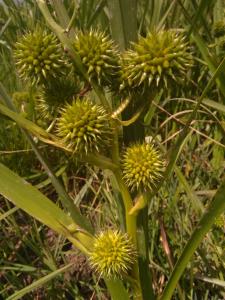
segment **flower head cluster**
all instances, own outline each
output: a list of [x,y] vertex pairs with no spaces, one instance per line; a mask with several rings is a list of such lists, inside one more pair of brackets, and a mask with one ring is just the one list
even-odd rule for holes
[[148,189],[152,189],[156,184],[162,175],[163,170],[164,166],[164,161],[161,157],[158,150],[151,144],[146,143],[142,144],[136,144],[127,148],[123,157],[122,161],[122,165],[123,169],[124,179],[127,184],[132,190],[136,188],[137,189],[141,188],[145,190]]
[[220,228],[223,228],[225,225],[225,214],[223,214],[221,215],[215,219],[215,224],[214,222],[215,226],[216,226]]
[[213,28],[214,34],[215,37],[217,38],[221,37],[225,35],[225,24],[224,20],[221,20],[215,23]]
[[111,85],[112,81],[117,74],[118,70],[118,53],[114,44],[112,40],[104,33],[97,30],[92,30],[87,33],[80,32],[76,35],[74,45],[76,50],[81,58],[82,62],[86,68],[89,78],[96,80],[99,84],[104,85]]
[[88,152],[99,151],[103,147],[107,145],[111,135],[111,130],[109,118],[108,114],[102,106],[92,103],[89,99],[85,98],[86,99],[78,99],[74,100],[72,104],[68,104],[63,108],[57,124],[58,128],[58,135],[62,140],[65,145],[73,151],[82,154],[83,152],[88,153]]
[[48,33],[40,28],[33,32],[30,32],[21,37],[20,41],[16,43],[15,48],[14,55],[19,74],[23,79],[27,80],[31,80],[32,84],[45,82],[50,78],[55,77],[62,74],[65,70],[65,62],[66,61],[62,60],[63,55],[61,47],[56,36],[52,33]]
[[171,30],[166,31],[161,31],[147,34],[147,37],[140,37],[139,43],[134,43],[132,49],[125,52],[122,61],[121,77],[122,82],[120,86],[121,90],[128,88],[129,89],[140,89],[143,91],[149,87],[163,85],[167,88],[169,80],[177,81],[185,76],[188,69],[192,64],[191,56],[188,50],[188,46],[183,35],[179,34]]
[[122,277],[123,275],[128,273],[136,259],[136,252],[133,244],[129,236],[119,231],[110,230],[100,233],[95,239],[92,251],[91,251],[89,260],[91,265],[101,276],[109,278],[118,277]]
[[43,86],[43,87],[39,94],[36,102],[36,106],[38,110],[43,118],[51,120],[56,117],[59,113],[61,107],[67,103],[71,103],[76,96],[80,90],[79,82],[72,78],[68,77],[64,77],[57,79],[52,80]]

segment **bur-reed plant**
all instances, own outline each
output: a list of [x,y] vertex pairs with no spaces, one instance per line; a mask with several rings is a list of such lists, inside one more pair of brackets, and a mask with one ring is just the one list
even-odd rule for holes
[[[43,167],[48,174],[59,196],[60,206],[49,200],[46,196],[3,165],[0,165],[0,193],[29,214],[69,240],[80,251],[87,256],[90,265],[98,278],[103,278],[112,299],[154,299],[158,296],[162,299],[170,299],[176,288],[178,281],[194,252],[216,219],[225,209],[223,198],[225,188],[223,182],[215,194],[214,198],[191,236],[175,266],[163,293],[157,296],[154,292],[148,255],[149,247],[148,243],[149,237],[146,225],[148,208],[152,205],[153,197],[170,178],[194,120],[207,94],[217,79],[220,85],[225,62],[222,60],[207,83],[185,122],[176,141],[167,151],[157,137],[145,130],[145,123],[151,124],[153,102],[181,87],[190,79],[193,65],[193,54],[185,32],[175,29],[154,28],[144,36],[137,36],[137,30],[132,37],[128,34],[129,26],[124,22],[129,13],[133,16],[131,28],[136,28],[136,1],[130,1],[131,11],[126,13],[127,5],[121,3],[119,16],[117,6],[107,5],[112,15],[111,28],[113,39],[105,31],[88,28],[82,32],[73,27],[76,9],[70,19],[62,2],[52,0],[51,7],[43,0],[37,0],[36,2],[46,22],[46,28],[35,27],[33,32],[25,33],[15,45],[14,56],[19,75],[29,88],[39,95],[34,101],[38,119],[36,123],[20,114],[2,84],[0,88],[1,101],[0,112],[15,121],[22,129]],[[121,201],[117,201],[117,207],[121,212],[119,220],[113,224],[104,224],[101,229],[96,231],[72,200],[52,171],[33,138],[37,139],[64,152],[69,156],[83,164],[88,164],[110,174],[112,187],[119,191]],[[112,25],[117,21],[123,23],[123,36],[120,40]],[[127,139],[125,128],[131,131],[134,126],[140,127],[142,131]],[[181,300],[184,296],[183,292],[178,285],[178,293]],[[58,18],[57,22],[53,17],[52,9]],[[69,93],[64,99],[64,90]],[[57,98],[56,89],[60,90]],[[26,288],[21,294],[26,293]]]

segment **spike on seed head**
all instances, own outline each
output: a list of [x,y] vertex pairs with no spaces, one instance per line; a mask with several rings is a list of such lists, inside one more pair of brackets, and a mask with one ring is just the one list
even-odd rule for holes
[[103,107],[99,105],[93,104],[89,99],[86,98],[82,99],[78,99],[74,100],[72,104],[67,104],[62,110],[61,115],[58,119],[57,126],[57,131],[58,135],[66,146],[73,151],[78,153],[82,155],[83,151],[87,154],[90,150],[90,152],[100,151],[100,149],[106,146],[110,140],[111,134],[111,126],[108,115]]
[[106,86],[111,85],[113,80],[118,73],[118,69],[119,67],[118,63],[119,59],[118,52],[112,40],[105,33],[98,30],[92,30],[86,33],[78,32],[75,38],[74,46],[80,57],[82,62],[86,68],[89,78],[95,80],[100,84]]
[[214,223],[216,227],[223,228],[225,225],[225,214],[223,214],[221,215],[215,219],[215,223]]
[[163,170],[165,162],[161,157],[158,150],[151,144],[143,143],[145,144],[136,144],[127,148],[122,159],[123,177],[126,183],[132,190],[137,189],[141,189],[145,190],[147,189],[151,190],[156,184],[162,175]]
[[178,79],[183,77],[192,64],[192,58],[189,52],[189,48],[184,40],[184,36],[171,30],[167,31],[162,31],[149,33],[147,37],[141,37],[138,43],[133,43],[133,48],[125,52],[122,58],[121,81],[121,90],[126,89],[137,89],[144,90],[153,86],[168,85],[168,81],[177,81]]
[[109,278],[120,278],[124,275],[128,273],[136,259],[136,253],[135,248],[129,236],[119,231],[110,230],[103,232],[96,236],[92,251],[91,251],[89,259],[91,265],[101,276]]
[[38,27],[34,32],[30,32],[21,37],[20,41],[15,44],[14,56],[15,58],[16,64],[20,77],[35,84],[43,83],[64,73],[66,65],[65,61],[62,60],[63,55],[61,47],[58,41],[56,36],[52,33],[48,33],[44,30]]

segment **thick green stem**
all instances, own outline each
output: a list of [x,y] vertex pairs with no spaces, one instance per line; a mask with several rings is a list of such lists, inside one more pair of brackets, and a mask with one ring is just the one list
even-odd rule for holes
[[[114,124],[114,130],[112,146],[112,160],[115,165],[119,167],[118,168],[113,170],[119,189],[121,193],[125,210],[126,231],[131,237],[136,248],[137,248],[137,229],[136,225],[137,221],[136,219],[136,215],[131,215],[130,212],[133,206],[133,202],[130,194],[123,180],[122,175],[120,168],[119,144],[118,141],[118,126],[116,122]],[[140,286],[139,273],[138,262],[135,262],[132,272],[133,277],[136,281],[136,283],[133,287],[135,291],[136,296],[135,300],[142,300],[142,298]]]
[[129,300],[130,298],[121,281],[117,279],[104,279],[107,287],[110,293],[111,299],[114,300],[120,300],[118,299],[125,300]]
[[108,169],[112,171],[114,171],[118,169],[118,167],[117,165],[113,163],[113,161],[103,155],[90,153],[85,156],[82,157],[82,160],[86,162],[96,166],[102,169]]
[[[122,197],[125,209],[126,227],[127,232],[131,237],[136,248],[137,248],[137,222],[136,215],[130,215],[129,213],[133,206],[132,199],[130,194],[126,186],[123,181],[121,172],[119,169],[113,172],[116,178]],[[140,287],[139,269],[138,265],[138,261],[136,261],[133,267],[132,272],[133,277],[136,281],[137,283],[134,287],[135,292],[136,296],[135,300],[142,300],[142,295]]]
[[[70,23],[70,17],[69,17],[65,7],[62,0],[52,0],[52,5],[53,5],[55,10],[61,26],[65,29],[67,28],[69,23]],[[75,34],[75,32],[72,27],[72,34]]]
[[123,200],[126,213],[126,222],[127,230],[128,234],[132,237],[133,241],[135,244],[135,246],[137,242],[136,235],[136,216],[132,215],[129,214],[129,213],[133,206],[132,199],[130,194],[126,186],[123,181],[121,171],[119,170],[113,171],[116,178],[120,191],[122,195]]

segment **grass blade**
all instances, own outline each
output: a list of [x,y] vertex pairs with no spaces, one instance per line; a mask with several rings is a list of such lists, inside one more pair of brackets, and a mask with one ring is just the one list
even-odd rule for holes
[[191,258],[195,251],[202,241],[205,235],[210,229],[214,223],[216,218],[220,216],[225,210],[225,180],[221,186],[218,190],[213,200],[207,209],[205,213],[191,236],[175,266],[175,267],[171,275],[164,291],[160,299],[161,300],[170,300],[179,280]]
[[52,202],[34,187],[6,167],[2,164],[0,164],[0,179],[1,177],[0,186],[0,194],[12,202],[17,206],[25,211],[37,219],[61,234],[66,234],[64,227],[60,226],[60,223],[66,227],[73,223],[72,219],[67,215]]
[[[2,195],[17,206],[38,220],[51,228],[56,231],[56,232],[65,236],[73,242],[75,246],[84,251],[86,249],[78,242],[79,238],[85,242],[84,238],[88,236],[82,233],[80,228],[73,220],[70,216],[64,213],[64,211],[51,201],[43,194],[33,186],[16,174],[2,164],[0,164],[0,194]],[[73,228],[70,230],[67,228]],[[86,240],[88,243],[88,238]]]
[[14,213],[18,210],[18,207],[13,207],[13,208],[4,213],[0,213],[0,222],[5,219],[9,216]]
[[43,277],[22,289],[14,293],[14,294],[7,298],[7,300],[15,300],[20,299],[25,295],[30,292],[47,283],[51,280],[60,275],[64,272],[71,268],[73,265],[73,263],[71,263]]
[[212,100],[208,99],[205,99],[201,102],[204,104],[207,106],[208,106],[224,114],[225,114],[225,105],[222,104]]
[[137,41],[137,0],[113,0],[115,1],[108,0],[109,15],[109,19],[112,35],[114,39],[119,45],[121,51],[128,49],[130,41]]

